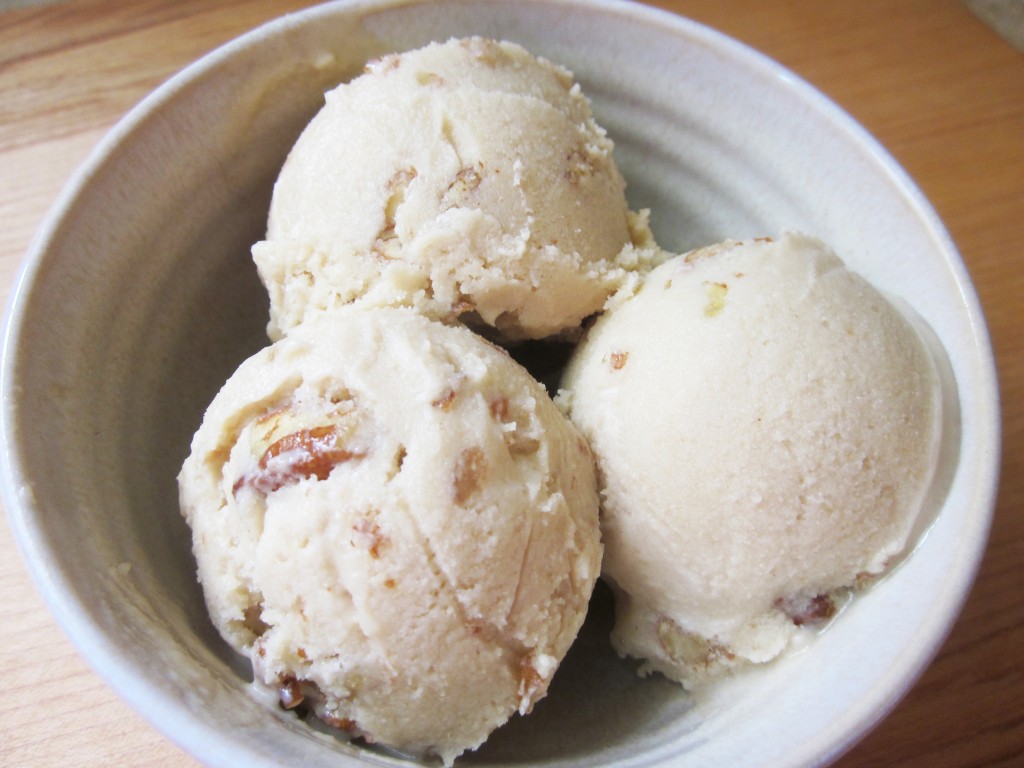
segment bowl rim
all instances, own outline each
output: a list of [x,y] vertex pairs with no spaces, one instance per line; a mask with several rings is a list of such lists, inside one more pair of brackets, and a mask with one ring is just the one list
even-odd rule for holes
[[[277,765],[239,738],[228,736],[180,702],[166,700],[158,685],[136,672],[142,667],[126,661],[89,610],[72,597],[68,576],[35,520],[40,514],[26,480],[29,474],[18,449],[16,422],[18,395],[15,373],[23,354],[24,313],[45,267],[50,246],[59,234],[65,216],[119,146],[181,92],[217,71],[241,51],[287,29],[345,13],[366,13],[423,5],[430,0],[334,0],[271,19],[208,52],[167,79],[114,124],[67,181],[41,223],[19,267],[5,311],[0,359],[0,428],[5,440],[0,460],[0,496],[26,567],[52,616],[91,668],[160,733],[191,755],[213,765],[235,765],[241,756],[254,766]],[[998,487],[1001,437],[999,389],[993,348],[977,292],[951,236],[923,192],[883,145],[848,113],[817,88],[781,64],[747,44],[692,19],[661,9],[624,0],[526,0],[523,5],[588,9],[626,21],[643,22],[665,29],[683,41],[698,41],[727,55],[737,66],[780,81],[864,149],[883,168],[945,252],[969,320],[980,390],[972,391],[970,409],[975,412],[977,433],[976,463],[965,471],[975,481],[970,496],[973,508],[981,512],[964,553],[958,576],[931,611],[932,632],[922,653],[919,649],[888,686],[878,691],[835,733],[808,745],[779,765],[824,765],[850,749],[893,709],[936,655],[954,625],[976,577],[990,530]],[[497,6],[502,0],[469,0],[462,5]]]

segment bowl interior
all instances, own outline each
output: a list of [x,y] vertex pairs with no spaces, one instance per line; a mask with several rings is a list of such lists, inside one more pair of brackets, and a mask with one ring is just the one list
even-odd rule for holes
[[290,147],[332,84],[354,76],[371,56],[472,33],[510,39],[573,70],[614,141],[633,208],[651,208],[654,233],[664,247],[679,251],[718,241],[797,229],[820,235],[858,272],[908,303],[929,326],[948,361],[949,414],[944,463],[919,551],[851,607],[805,651],[729,682],[696,700],[660,678],[641,679],[609,647],[610,596],[600,587],[582,636],[532,716],[514,719],[464,762],[487,765],[640,765],[671,758],[685,764],[815,764],[840,752],[888,710],[929,659],[955,617],[983,548],[995,481],[997,419],[993,365],[981,314],[962,263],[930,207],[886,153],[831,102],[764,57],[696,24],[639,5],[528,0],[524,2],[336,3],[284,18],[208,56],[159,89],[111,133],[59,200],[38,238],[13,301],[3,356],[6,504],[17,537],[51,607],[87,658],[112,685],[175,741],[211,765],[345,765],[362,759],[388,764],[399,758],[345,743],[265,704],[249,684],[249,671],[211,628],[196,580],[188,530],[178,513],[175,477],[207,404],[240,361],[264,345],[268,303],[248,251],[263,232],[272,183]]

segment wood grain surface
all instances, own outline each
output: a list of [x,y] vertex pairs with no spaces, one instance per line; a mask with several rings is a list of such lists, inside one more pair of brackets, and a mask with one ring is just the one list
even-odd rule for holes
[[[956,0],[788,0],[784,3],[753,0],[668,0],[657,4],[710,25],[768,54],[824,91],[871,131],[915,179],[947,225],[976,283],[990,327],[1000,370],[1003,417],[1002,479],[988,550],[963,613],[933,663],[893,713],[837,763],[844,767],[1024,766],[1024,303],[1024,57]],[[289,0],[187,0],[172,3],[149,0],[82,0],[0,12],[0,300],[6,301],[31,238],[70,175],[108,128],[157,85],[200,55],[267,20],[312,3]],[[0,523],[0,602],[10,613],[0,624],[0,663],[7,693],[0,700],[0,766],[191,766],[196,764],[111,692],[78,655],[47,610],[29,578],[8,526]]]

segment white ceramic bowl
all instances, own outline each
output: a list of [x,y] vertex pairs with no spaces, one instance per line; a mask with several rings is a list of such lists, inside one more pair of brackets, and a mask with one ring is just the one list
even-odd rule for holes
[[938,218],[906,175],[877,143],[831,102],[777,64],[715,32],[675,16],[627,3],[535,0],[514,3],[456,1],[427,3],[351,2],[327,5],[278,20],[201,59],[146,99],[104,140],[58,201],[34,243],[10,307],[3,357],[4,499],[16,536],[51,610],[95,669],[163,733],[203,761],[218,766],[342,766],[395,761],[317,732],[252,694],[247,666],[226,647],[210,625],[194,575],[188,530],[178,514],[175,477],[207,402],[240,361],[264,344],[267,302],[249,258],[249,245],[261,237],[272,182],[290,146],[330,84],[357,73],[367,57],[458,35],[479,34],[510,39],[573,69],[613,139],[633,207],[650,207],[660,243],[677,251],[719,240],[798,229],[820,235],[875,285],[901,296],[929,323],[950,362],[950,430],[933,523],[913,556],[850,608],[804,652],[721,686],[697,702],[661,679],[640,680],[607,646],[607,597],[602,591],[584,634],[531,717],[516,718],[464,763],[495,765],[819,765],[838,755],[886,713],[929,661],[956,616],[984,548],[997,474],[998,408],[993,360],[980,308],[962,263]]

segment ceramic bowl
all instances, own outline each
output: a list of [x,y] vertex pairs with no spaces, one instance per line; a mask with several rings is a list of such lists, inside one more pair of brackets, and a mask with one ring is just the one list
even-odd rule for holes
[[189,533],[178,511],[175,477],[207,403],[241,360],[266,344],[267,300],[250,259],[249,246],[262,236],[272,183],[293,141],[321,103],[324,89],[359,72],[368,57],[471,33],[509,39],[572,69],[615,144],[632,207],[652,209],[652,226],[663,247],[678,251],[724,239],[802,230],[826,239],[854,270],[909,304],[928,325],[947,362],[947,444],[927,528],[913,555],[850,607],[801,653],[729,681],[697,699],[659,678],[641,679],[610,650],[608,595],[599,589],[591,616],[545,699],[528,718],[517,717],[461,763],[493,766],[820,765],[838,755],[885,715],[930,660],[958,613],[984,548],[997,475],[998,409],[993,359],[979,304],[955,247],[927,201],[884,149],[827,98],[769,59],[701,25],[646,7],[618,2],[444,0],[440,2],[341,2],[281,18],[206,56],[177,75],[133,110],[100,144],[60,197],[33,244],[11,302],[3,351],[2,394],[4,500],[12,526],[39,587],[62,626],[101,676],[170,739],[210,766],[393,764],[401,759],[333,738],[256,696],[247,665],[226,646],[210,624],[195,576]]

